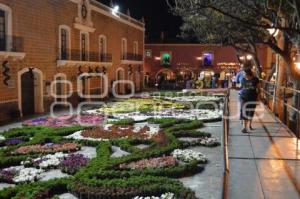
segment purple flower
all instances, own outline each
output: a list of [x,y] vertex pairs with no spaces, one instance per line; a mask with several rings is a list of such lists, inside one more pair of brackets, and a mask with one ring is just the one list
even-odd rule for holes
[[5,142],[5,145],[8,146],[16,145],[20,144],[24,142],[22,139],[18,138],[9,138],[11,139],[7,139]]
[[76,173],[81,167],[86,166],[90,159],[81,154],[71,154],[64,160],[60,163],[59,168],[64,172],[72,175]]
[[0,181],[7,183],[13,183],[13,179],[16,174],[16,171],[12,170],[1,170],[0,173]]

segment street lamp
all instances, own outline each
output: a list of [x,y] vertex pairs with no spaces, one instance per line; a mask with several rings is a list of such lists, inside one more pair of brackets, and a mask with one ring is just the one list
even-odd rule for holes
[[119,12],[119,7],[117,4],[112,10],[112,14],[117,17],[120,17],[116,14]]

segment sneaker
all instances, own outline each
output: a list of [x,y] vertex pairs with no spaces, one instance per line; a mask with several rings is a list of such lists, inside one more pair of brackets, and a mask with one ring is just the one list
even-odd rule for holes
[[246,134],[247,133],[248,133],[247,129],[245,127],[241,132]]
[[249,127],[251,131],[256,130],[251,126]]

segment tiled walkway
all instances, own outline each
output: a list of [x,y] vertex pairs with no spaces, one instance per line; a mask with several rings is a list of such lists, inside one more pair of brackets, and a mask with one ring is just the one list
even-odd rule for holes
[[273,117],[272,113],[265,109],[263,105],[259,106],[252,126],[256,129],[249,134],[241,134],[242,125],[239,119],[239,105],[237,92],[233,91],[230,97],[230,115],[235,117],[230,119],[229,142],[229,157],[230,165],[229,188],[229,199],[300,199],[300,141]]

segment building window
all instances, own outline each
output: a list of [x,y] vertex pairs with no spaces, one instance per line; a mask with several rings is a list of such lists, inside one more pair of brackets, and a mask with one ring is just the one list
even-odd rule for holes
[[0,49],[1,51],[5,51],[6,49],[6,24],[5,11],[1,10],[0,11]]
[[[12,9],[6,5],[0,3],[0,51],[9,51],[13,50],[12,24]],[[13,46],[16,47],[17,49],[17,46]]]
[[88,35],[87,33],[82,33],[81,36],[81,61],[88,61],[88,44],[89,40]]
[[62,29],[61,32],[61,58],[62,60],[66,60],[68,56],[67,53],[67,31],[64,29]]
[[70,34],[71,29],[69,27],[65,25],[61,25],[59,28],[59,45],[60,59],[63,60],[69,60],[70,58],[71,43]]
[[102,35],[99,38],[99,52],[100,60],[101,62],[105,61],[106,57],[107,49],[107,40],[106,36]]
[[203,62],[203,66],[212,66],[213,64],[213,54],[211,53],[206,52],[205,54],[204,52],[202,58]]
[[121,52],[122,54],[122,59],[125,60],[126,60],[127,56],[127,39],[123,38],[122,41],[122,45],[121,50],[122,48]]

